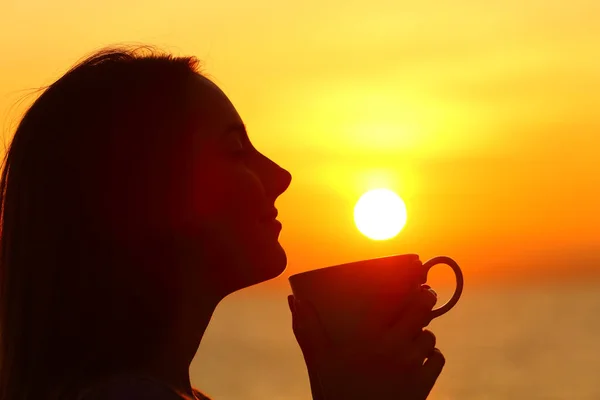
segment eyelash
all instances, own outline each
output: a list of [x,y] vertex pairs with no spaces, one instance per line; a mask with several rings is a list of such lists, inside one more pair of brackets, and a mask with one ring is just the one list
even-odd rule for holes
[[237,142],[235,148],[231,153],[233,158],[240,161],[244,161],[249,155],[251,152],[252,147],[242,139],[239,140],[235,142]]

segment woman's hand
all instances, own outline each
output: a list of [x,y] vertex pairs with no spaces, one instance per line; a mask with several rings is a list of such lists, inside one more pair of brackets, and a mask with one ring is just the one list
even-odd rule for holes
[[291,294],[288,299],[293,318],[293,330],[304,356],[307,365],[314,400],[422,400],[427,398],[443,368],[445,360],[441,352],[435,348],[436,337],[430,331],[422,329],[430,322],[430,313],[437,299],[435,293],[425,287],[414,297],[397,323],[382,337],[374,338],[359,349],[341,349],[331,346],[314,310],[310,304],[298,301]]

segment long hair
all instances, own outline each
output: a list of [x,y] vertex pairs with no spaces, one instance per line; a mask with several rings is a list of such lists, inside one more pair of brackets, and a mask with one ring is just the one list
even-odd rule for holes
[[83,60],[42,92],[20,121],[4,159],[0,188],[0,400],[58,399],[71,397],[84,385],[111,373],[129,369],[145,362],[159,347],[174,307],[177,289],[171,276],[176,273],[160,262],[169,259],[164,246],[147,246],[153,239],[173,228],[179,207],[174,204],[181,198],[187,158],[182,156],[193,130],[194,102],[189,87],[199,74],[197,59],[190,57],[175,57],[147,47],[105,49]]

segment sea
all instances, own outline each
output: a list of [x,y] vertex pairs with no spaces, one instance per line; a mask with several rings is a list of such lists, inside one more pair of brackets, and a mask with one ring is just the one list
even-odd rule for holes
[[[455,309],[434,321],[429,327],[437,336],[438,346],[446,356],[447,363],[429,398],[435,400],[600,400],[600,283],[564,283],[518,285],[498,285],[467,288]],[[302,356],[291,329],[291,318],[286,298],[289,291],[282,287],[275,289],[250,288],[230,296],[218,307],[191,367],[192,384],[217,400],[259,400],[272,399],[311,400],[309,381]]]

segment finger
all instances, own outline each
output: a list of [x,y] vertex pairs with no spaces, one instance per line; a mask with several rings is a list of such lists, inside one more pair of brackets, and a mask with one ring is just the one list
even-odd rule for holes
[[408,367],[421,367],[426,359],[431,355],[435,348],[436,342],[436,337],[430,330],[423,330],[411,344],[407,354],[402,354],[402,359],[404,360],[403,364]]
[[427,326],[431,318],[431,312],[437,300],[435,292],[431,291],[428,286],[425,286],[415,294],[396,323],[392,327],[388,333],[391,338],[396,342],[403,341],[410,341],[420,334],[423,327]]
[[321,354],[327,351],[330,347],[330,341],[324,330],[314,307],[308,302],[304,300],[300,300],[290,295],[288,298],[288,302],[292,311],[293,325],[293,331],[296,338],[306,359],[315,360]]
[[307,368],[311,390],[312,398],[314,400],[325,400],[322,387],[318,376],[314,368]]
[[420,289],[420,293],[424,297],[421,299],[423,307],[429,311],[433,309],[438,299],[437,292],[432,288],[428,285],[422,285]]
[[423,399],[426,398],[435,384],[445,365],[445,358],[439,349],[435,348],[428,357],[428,358],[419,372],[418,380]]
[[[434,307],[437,302],[438,298],[437,292],[432,288],[428,285],[422,285],[422,290],[427,290],[435,299],[432,306],[431,307],[430,311],[433,310]],[[430,312],[429,312],[425,321],[423,327],[428,326],[432,319],[431,316],[431,312]]]
[[287,300],[288,300],[288,304],[290,311],[292,315],[293,316],[295,312],[295,307],[294,296],[292,295],[288,295]]

